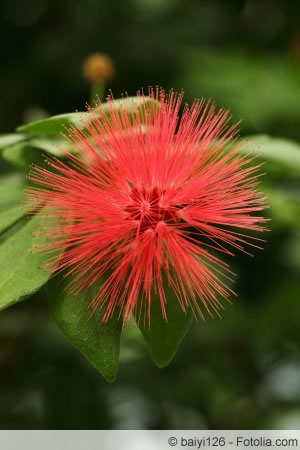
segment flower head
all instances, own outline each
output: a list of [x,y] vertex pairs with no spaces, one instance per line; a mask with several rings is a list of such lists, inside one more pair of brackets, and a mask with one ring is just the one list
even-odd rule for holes
[[149,92],[150,100],[137,110],[130,109],[125,98],[123,107],[116,111],[113,98],[108,98],[109,114],[100,108],[89,109],[90,120],[83,120],[85,129],[73,127],[68,138],[75,151],[66,153],[64,161],[47,157],[49,169],[33,166],[30,177],[35,186],[28,189],[28,203],[32,209],[47,217],[43,232],[49,242],[39,250],[54,254],[46,264],[54,272],[63,271],[66,276],[72,275],[69,288],[75,292],[103,280],[91,307],[105,307],[104,320],[109,320],[117,306],[127,320],[133,314],[138,316],[143,309],[150,318],[152,301],[159,301],[165,320],[167,299],[165,291],[167,285],[174,291],[184,313],[190,307],[195,316],[203,317],[204,309],[210,314],[219,313],[222,298],[227,299],[231,291],[223,281],[230,273],[228,266],[216,252],[231,254],[230,247],[243,250],[245,244],[253,242],[247,235],[248,230],[262,231],[265,219],[258,214],[265,206],[265,200],[257,187],[258,165],[249,164],[254,157],[241,151],[245,144],[236,140],[237,128],[228,126],[229,114],[202,100],[195,100],[190,109],[186,104],[180,116],[182,96],[157,89]]

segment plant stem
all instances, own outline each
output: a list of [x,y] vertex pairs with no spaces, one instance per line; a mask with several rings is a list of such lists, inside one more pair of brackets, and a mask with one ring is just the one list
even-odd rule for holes
[[98,82],[93,82],[91,85],[91,94],[90,101],[91,105],[93,105],[98,101],[100,100],[102,102],[106,99],[104,98],[105,90],[105,86],[103,82],[101,81],[96,81]]

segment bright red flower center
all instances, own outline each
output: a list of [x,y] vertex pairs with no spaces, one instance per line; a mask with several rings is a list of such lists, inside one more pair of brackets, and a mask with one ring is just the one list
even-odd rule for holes
[[151,191],[147,191],[144,189],[133,188],[131,192],[131,203],[127,206],[126,211],[129,215],[129,218],[138,222],[139,222],[139,232],[143,232],[149,229],[155,231],[158,223],[163,222],[168,223],[173,222],[178,222],[177,209],[176,207],[164,204],[164,194],[159,192],[157,188],[152,189]]
[[243,251],[246,243],[256,246],[255,241],[247,239],[247,231],[262,231],[266,220],[259,214],[266,206],[265,198],[257,188],[257,174],[259,167],[249,163],[255,157],[242,152],[245,143],[236,141],[237,129],[228,126],[229,114],[222,110],[216,111],[215,106],[200,100],[195,101],[191,107],[185,106],[180,116],[179,112],[182,98],[171,91],[169,95],[158,89],[150,92],[150,97],[140,97],[137,110],[129,99],[124,99],[124,106],[120,107],[111,98],[105,108],[90,110],[90,117],[82,120],[87,132],[72,126],[68,140],[75,152],[64,154],[64,161],[51,157],[47,159],[50,169],[34,166],[29,178],[36,185],[28,189],[28,204],[33,212],[38,213],[45,222],[40,235],[48,240],[39,246],[40,251],[53,254],[45,265],[54,272],[64,271],[64,276],[70,276],[70,292],[77,292],[101,280],[101,286],[91,305],[92,309],[104,306],[103,322],[112,317],[116,308],[120,308],[126,321],[134,314],[138,320],[145,315],[150,320],[152,302],[159,301],[163,317],[167,319],[167,303],[170,308],[176,297],[184,312],[189,308],[197,315],[204,318],[202,308],[212,315],[222,309],[221,298],[227,299],[232,290],[225,285],[223,278],[231,279],[231,273],[227,263],[214,254],[218,251],[232,255],[227,245]]

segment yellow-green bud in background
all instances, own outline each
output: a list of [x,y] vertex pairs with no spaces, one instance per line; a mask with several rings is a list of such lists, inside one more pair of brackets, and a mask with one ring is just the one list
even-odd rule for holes
[[88,56],[85,60],[82,67],[82,72],[83,76],[91,85],[91,103],[94,103],[97,99],[104,100],[105,88],[106,82],[114,77],[116,71],[115,66],[111,58],[107,55],[103,53],[93,53]]

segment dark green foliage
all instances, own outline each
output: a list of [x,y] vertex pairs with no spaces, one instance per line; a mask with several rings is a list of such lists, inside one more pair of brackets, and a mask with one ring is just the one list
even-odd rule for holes
[[151,307],[151,319],[149,324],[147,317],[143,321],[142,317],[138,322],[138,325],[147,344],[151,355],[154,361],[158,367],[164,367],[168,365],[175,355],[179,345],[190,327],[192,322],[192,314],[190,309],[184,314],[172,289],[165,285],[166,298],[167,298],[166,310],[168,322],[163,318],[159,298],[158,296],[153,295]]
[[37,243],[41,243],[41,239],[36,238],[34,234],[37,231],[40,221],[34,218],[30,220],[27,220],[3,241],[0,246],[0,310],[5,308],[31,295],[48,281],[50,274],[41,266],[44,260],[44,256],[33,251],[33,247],[37,245]]
[[[298,2],[268,1],[189,1],[164,0],[152,2],[144,0],[55,2],[15,2],[3,0],[0,17],[3,38],[3,66],[1,72],[1,133],[11,133],[0,137],[0,309],[17,303],[0,314],[0,428],[82,429],[97,428],[227,429],[299,428],[300,418],[300,301],[299,277],[300,263],[299,101],[300,77]],[[89,303],[91,292],[74,298],[59,288],[55,279],[45,286],[54,294],[50,306],[55,322],[49,316],[45,291],[39,288],[48,281],[48,274],[41,267],[44,258],[30,253],[35,223],[27,218],[20,202],[24,183],[30,162],[42,163],[44,152],[61,157],[60,148],[69,149],[60,134],[79,113],[60,114],[64,111],[84,110],[90,87],[82,81],[80,67],[84,58],[92,51],[105,51],[113,57],[117,67],[117,78],[110,83],[116,98],[126,90],[131,96],[142,86],[161,84],[165,88],[185,89],[187,101],[203,96],[214,99],[218,106],[232,109],[234,123],[242,118],[241,135],[251,135],[251,142],[245,151],[254,150],[266,174],[261,180],[261,188],[268,195],[271,208],[264,213],[272,220],[268,225],[273,231],[260,236],[266,239],[263,251],[254,250],[255,258],[240,254],[227,260],[238,276],[234,289],[239,295],[233,306],[227,305],[222,318],[192,325],[170,365],[162,370],[154,366],[146,351],[145,340],[156,363],[161,367],[169,362],[190,323],[183,314],[178,314],[178,325],[166,325],[157,317],[150,330],[140,324],[144,340],[137,326],[125,326],[122,340],[118,378],[115,384],[108,384],[89,363],[88,359],[111,381],[115,375],[119,349],[120,323],[113,322],[112,329],[100,328],[100,321],[83,319],[85,305]],[[113,346],[106,364],[100,357],[105,352],[105,338]],[[87,359],[61,335],[55,321],[71,342],[85,353]],[[28,122],[15,134],[13,129],[24,122]],[[83,343],[86,328],[90,341]],[[73,306],[79,309],[78,318]],[[19,301],[30,296],[30,301]]]
[[118,320],[118,316],[107,323],[102,323],[103,310],[98,309],[96,313],[92,314],[89,306],[101,285],[86,289],[76,296],[69,294],[66,290],[66,283],[61,279],[56,279],[47,284],[47,292],[51,314],[58,326],[64,334],[87,358],[94,367],[103,375],[106,380],[111,382],[115,380],[118,368],[120,340],[122,329],[122,320]]

